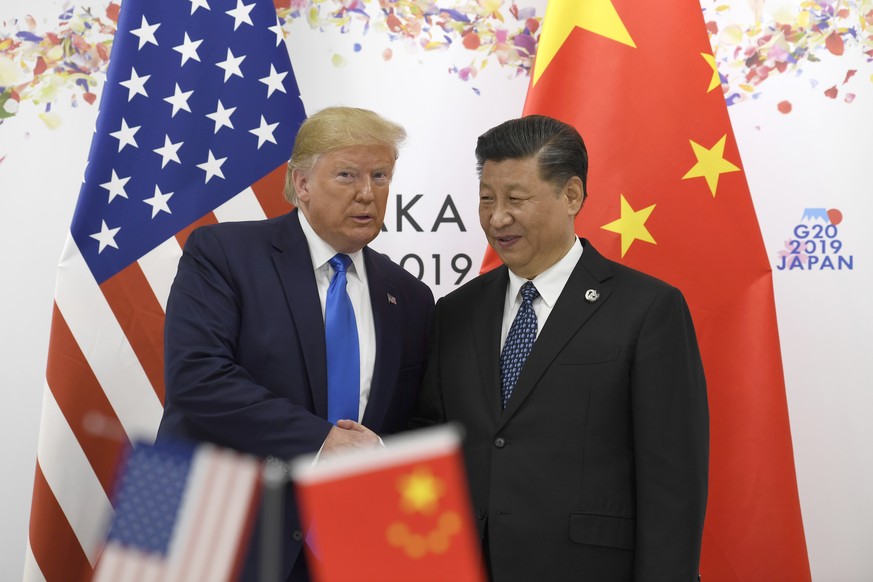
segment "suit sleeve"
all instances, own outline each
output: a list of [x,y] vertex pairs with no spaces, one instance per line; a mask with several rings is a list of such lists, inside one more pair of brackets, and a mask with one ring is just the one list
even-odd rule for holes
[[[259,384],[248,371],[238,364],[235,357],[241,324],[241,309],[237,286],[219,239],[206,228],[193,231],[186,245],[168,301],[165,325],[166,408],[159,438],[164,435],[210,441],[260,456],[274,456],[285,459],[319,450],[331,427],[330,423]],[[175,420],[167,419],[172,410]]]
[[709,428],[706,388],[703,369],[690,313],[681,292],[669,287],[655,298],[641,326],[631,374],[631,390],[636,478],[637,520],[635,562],[635,581],[662,580],[697,580],[703,526],[707,496]]

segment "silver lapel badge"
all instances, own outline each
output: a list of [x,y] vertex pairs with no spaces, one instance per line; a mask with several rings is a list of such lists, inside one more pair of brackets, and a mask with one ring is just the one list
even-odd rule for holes
[[590,303],[592,303],[598,300],[600,296],[599,292],[594,289],[588,289],[585,294],[585,300]]

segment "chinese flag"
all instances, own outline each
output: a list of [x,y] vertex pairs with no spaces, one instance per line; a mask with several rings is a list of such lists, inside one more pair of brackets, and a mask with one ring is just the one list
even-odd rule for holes
[[[710,487],[700,569],[704,580],[810,580],[810,574],[796,483],[770,267],[730,120],[699,3],[695,0],[643,3],[630,0],[549,0],[524,113],[549,115],[574,125],[582,135],[590,153],[589,197],[576,220],[577,232],[588,238],[603,254],[658,277],[682,289],[693,313],[707,378],[711,419]],[[498,261],[492,251],[486,258],[485,270]]]
[[485,578],[477,535],[471,520],[472,513],[460,450],[460,439],[454,426],[441,426],[387,439],[385,447],[312,464],[309,458],[296,462],[292,469],[298,501],[308,533],[306,539],[315,580],[323,582],[341,580],[482,582]]

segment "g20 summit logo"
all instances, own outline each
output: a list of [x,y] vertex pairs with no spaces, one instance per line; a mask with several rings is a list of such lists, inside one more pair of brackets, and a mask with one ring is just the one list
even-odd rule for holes
[[838,209],[806,208],[798,224],[794,226],[791,239],[785,241],[785,249],[778,251],[777,270],[828,271],[853,270],[854,256],[846,253],[840,235],[839,226],[844,218]]

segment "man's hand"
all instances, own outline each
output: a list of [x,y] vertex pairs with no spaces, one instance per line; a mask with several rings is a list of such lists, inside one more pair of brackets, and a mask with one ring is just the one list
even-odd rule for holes
[[381,441],[378,435],[360,423],[350,420],[338,420],[336,426],[332,427],[327,437],[321,450],[321,458],[342,452],[357,449],[364,449],[373,448],[379,445]]

